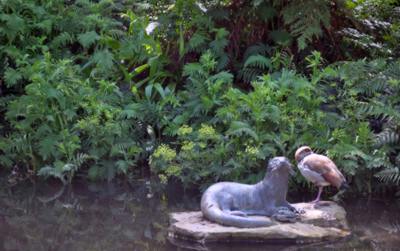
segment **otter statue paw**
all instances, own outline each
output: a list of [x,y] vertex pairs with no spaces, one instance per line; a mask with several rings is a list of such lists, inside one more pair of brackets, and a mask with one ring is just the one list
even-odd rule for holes
[[303,209],[296,209],[295,207],[291,206],[290,205],[289,210],[295,213],[300,215],[301,214],[305,214],[305,210]]
[[291,208],[285,207],[279,207],[276,212],[272,215],[272,218],[278,221],[285,222],[296,222],[300,217],[299,218],[299,213],[295,212],[292,211]]
[[299,214],[304,214],[307,212],[303,209],[301,209],[297,210],[296,208],[296,213]]
[[279,206],[281,207],[276,207],[275,211],[278,212],[287,212],[296,213],[297,210],[293,207],[292,206],[288,207],[284,206]]

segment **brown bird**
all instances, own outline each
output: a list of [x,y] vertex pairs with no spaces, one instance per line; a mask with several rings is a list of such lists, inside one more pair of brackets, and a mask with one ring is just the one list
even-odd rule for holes
[[303,146],[296,150],[295,157],[298,164],[298,167],[302,175],[309,181],[316,185],[319,189],[318,194],[316,198],[312,203],[317,203],[320,199],[321,194],[324,186],[332,185],[336,187],[340,190],[346,189],[349,187],[344,176],[339,170],[333,161],[324,155],[316,154],[312,151],[310,147],[306,146]]

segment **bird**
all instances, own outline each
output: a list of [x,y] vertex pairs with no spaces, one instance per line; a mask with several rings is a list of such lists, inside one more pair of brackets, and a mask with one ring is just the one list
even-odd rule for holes
[[295,155],[295,159],[298,165],[297,166],[301,173],[307,180],[311,182],[318,187],[318,194],[316,198],[310,203],[318,203],[320,200],[321,194],[323,190],[323,187],[327,186],[332,185],[339,189],[340,191],[349,188],[346,180],[343,174],[339,170],[333,161],[329,158],[323,155],[317,154],[313,152],[309,146],[302,146],[296,150]]

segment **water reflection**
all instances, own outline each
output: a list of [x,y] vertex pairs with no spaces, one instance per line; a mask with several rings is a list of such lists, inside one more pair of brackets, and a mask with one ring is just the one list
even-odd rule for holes
[[396,201],[388,202],[376,200],[356,200],[348,201],[344,204],[348,212],[348,218],[355,234],[352,239],[338,243],[330,243],[321,245],[301,246],[273,245],[275,246],[240,244],[217,244],[204,246],[181,242],[175,244],[181,247],[173,246],[167,239],[168,212],[198,209],[199,196],[185,195],[182,190],[168,189],[166,194],[159,193],[156,188],[143,181],[132,183],[75,184],[60,192],[62,188],[56,184],[50,184],[38,186],[29,185],[10,188],[3,184],[0,189],[0,250],[141,250],[184,250],[188,248],[200,250],[227,250],[231,251],[254,250],[397,250],[400,245],[400,206]]
[[165,226],[167,225],[167,205],[166,200],[156,198],[146,199],[147,191],[145,184],[135,187],[125,187],[115,184],[104,184],[96,185],[92,184],[87,186],[77,185],[71,187],[60,197],[55,200],[45,203],[41,202],[46,196],[51,197],[58,192],[59,188],[54,189],[54,186],[44,186],[39,188],[29,187],[18,187],[8,190],[2,188],[0,201],[1,215],[1,235],[2,250],[159,250],[165,246],[166,238]]

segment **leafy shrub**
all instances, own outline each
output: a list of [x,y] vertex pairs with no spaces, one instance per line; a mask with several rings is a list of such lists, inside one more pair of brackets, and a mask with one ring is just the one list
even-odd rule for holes
[[[398,144],[400,109],[399,90],[400,84],[400,61],[394,61],[376,60],[368,62],[364,60],[353,62],[340,63],[337,70],[337,76],[345,84],[337,89],[336,98],[334,104],[341,111],[341,115],[347,122],[336,130],[336,137],[332,142],[333,148],[330,153],[334,156],[341,157],[342,162],[338,162],[347,169],[350,174],[355,175],[355,182],[359,190],[366,190],[371,193],[374,180],[373,179],[374,174],[382,178],[385,173],[389,170],[395,170],[398,163],[397,159],[400,154]],[[391,180],[396,181],[396,177]]]
[[358,23],[357,27],[349,28],[344,29],[342,33],[346,35],[345,41],[349,42],[357,48],[363,49],[368,54],[373,56],[371,57],[390,57],[394,56],[398,57],[400,55],[400,51],[398,48],[398,42],[400,38],[400,23],[398,2],[395,0],[363,0],[361,1],[346,1],[347,6],[354,11],[354,14]]
[[[372,192],[382,186],[377,181],[399,184],[399,65],[398,59],[399,21],[396,15],[395,1],[320,1],[312,0],[290,1],[275,0],[229,1],[132,1],[87,0],[69,1],[5,0],[0,2],[0,122],[0,166],[33,169],[37,174],[58,177],[64,182],[70,182],[78,174],[85,177],[110,179],[119,174],[129,175],[139,169],[150,172],[165,182],[173,176],[188,186],[229,179],[251,182],[259,179],[265,168],[265,161],[276,154],[291,157],[298,146],[305,144],[333,158],[359,192]],[[297,188],[303,185],[303,179],[297,177],[293,183]],[[366,56],[387,58],[354,60]],[[354,61],[328,63],[346,58]]]
[[[1,112],[6,115],[1,131],[0,151],[5,154],[1,156],[1,164],[7,167],[16,166],[31,168],[40,174],[56,176],[64,181],[70,180],[81,166],[88,167],[87,177],[112,179],[118,173],[127,173],[139,161],[145,160],[147,155],[143,150],[151,144],[146,128],[149,123],[153,125],[160,115],[147,106],[147,113],[139,110],[150,103],[157,107],[162,106],[151,100],[159,98],[149,94],[152,86],[169,99],[172,93],[168,88],[162,88],[160,84],[169,76],[163,69],[165,61],[161,56],[160,45],[153,37],[146,33],[147,19],[136,15],[131,11],[121,14],[130,3],[113,4],[109,1],[100,1],[96,2],[83,0],[67,3],[57,0],[38,4],[35,0],[25,1],[4,1],[0,2],[1,16],[0,39],[3,43],[0,54],[3,63],[0,74],[6,86],[1,86],[8,95],[0,101]],[[135,115],[139,114],[143,115],[142,120]]]
[[[397,174],[385,170],[393,170],[395,163],[392,159],[399,154],[397,145],[398,139],[398,94],[398,62],[372,61],[349,62],[322,68],[320,54],[314,53],[306,59],[311,72],[308,77],[286,69],[262,76],[252,83],[252,91],[245,92],[231,85],[221,90],[216,83],[225,83],[225,74],[217,73],[211,76],[201,70],[208,65],[214,65],[215,61],[206,53],[198,63],[186,65],[185,70],[191,69],[188,80],[190,88],[195,91],[183,103],[184,124],[176,131],[178,137],[169,146],[164,145],[156,150],[157,153],[166,147],[175,153],[168,159],[158,154],[153,154],[151,160],[153,171],[160,174],[164,181],[171,176],[175,176],[187,184],[200,184],[220,180],[243,180],[250,182],[259,179],[264,170],[265,161],[273,156],[282,155],[292,158],[297,147],[307,143],[318,152],[323,152],[332,158],[355,185],[355,189],[361,192],[372,192],[375,174],[382,179],[398,182]],[[214,87],[219,91],[217,98],[208,98]],[[213,100],[209,104],[206,110],[202,103],[205,100]],[[301,177],[296,177],[295,184],[303,183]],[[214,80],[212,87],[207,87],[210,79]]]
[[167,173],[171,165],[180,167],[179,175],[169,172],[169,176],[176,176],[186,183],[203,183],[210,180],[231,179],[238,180],[248,176],[248,180],[254,181],[264,170],[264,164],[267,159],[278,154],[289,156],[304,142],[312,142],[316,145],[327,142],[328,138],[325,132],[330,128],[323,123],[325,116],[319,109],[322,99],[318,97],[319,92],[313,82],[295,72],[285,70],[261,77],[253,83],[253,90],[249,92],[244,92],[230,85],[230,78],[228,73],[220,72],[210,76],[210,70],[214,69],[215,63],[211,54],[206,52],[202,57],[199,63],[193,63],[185,66],[185,71],[188,76],[190,95],[184,96],[182,116],[184,123],[191,123],[190,126],[183,124],[176,132],[178,136],[176,142],[172,143],[173,148],[177,150],[175,157],[168,159],[157,153],[165,151],[166,145],[158,148],[152,156],[151,163],[154,170],[163,174]]
[[[138,16],[126,7],[131,3],[119,4],[114,4],[110,1],[96,1],[81,0],[68,4],[58,0],[50,1],[46,4],[37,4],[35,0],[23,1],[1,1],[0,7],[3,11],[0,18],[3,27],[0,31],[0,40],[2,44],[0,56],[2,60],[4,71],[0,72],[4,77],[7,87],[12,87],[19,83],[25,84],[30,74],[26,67],[42,57],[43,53],[49,51],[55,59],[69,58],[75,63],[81,66],[85,75],[116,81],[122,81],[129,83],[134,80],[137,75],[142,74],[143,79],[137,82],[138,88],[148,81],[157,81],[166,77],[166,73],[159,70],[164,65],[165,59],[161,58],[161,48],[159,42],[145,32],[148,22],[145,18]],[[122,10],[127,12],[122,14]],[[63,15],[59,15],[62,11]]]
[[133,121],[122,117],[124,103],[128,101],[115,84],[105,81],[96,82],[89,79],[84,79],[79,73],[79,67],[72,65],[70,61],[53,61],[48,53],[43,61],[34,63],[31,70],[35,73],[31,76],[30,83],[25,88],[26,94],[17,98],[10,103],[6,116],[11,125],[14,129],[12,133],[3,138],[1,150],[5,153],[1,159],[3,165],[10,166],[14,164],[26,165],[34,170],[39,170],[39,174],[55,176],[64,179],[65,174],[69,175],[69,181],[79,168],[85,163],[89,164],[89,178],[103,177],[111,179],[118,173],[126,173],[134,165],[143,149],[138,143],[139,132]]

